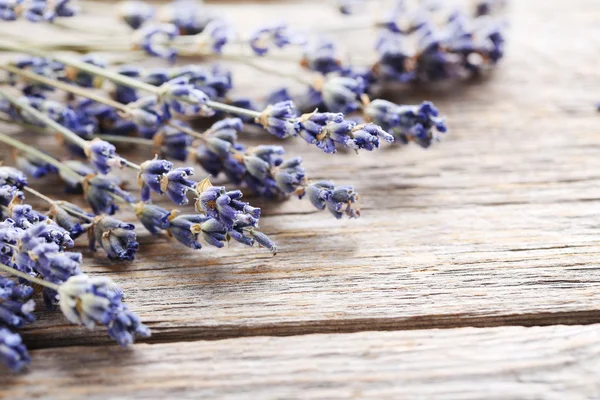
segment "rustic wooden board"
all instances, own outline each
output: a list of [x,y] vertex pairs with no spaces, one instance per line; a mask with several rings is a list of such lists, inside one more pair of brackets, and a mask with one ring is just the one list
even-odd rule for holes
[[[141,248],[136,263],[117,265],[87,251],[81,242],[87,273],[109,275],[123,287],[129,304],[153,330],[152,342],[174,342],[158,346],[138,346],[118,362],[117,349],[74,348],[34,352],[33,375],[12,380],[15,397],[46,368],[57,380],[45,384],[57,384],[88,363],[87,357],[107,363],[105,373],[117,382],[130,361],[137,376],[176,370],[180,361],[189,364],[192,376],[174,378],[169,388],[181,389],[191,377],[202,383],[202,368],[209,355],[194,357],[192,348],[209,353],[237,343],[268,347],[260,357],[264,365],[253,372],[252,357],[233,377],[262,395],[267,388],[252,386],[251,373],[280,373],[268,358],[295,346],[308,352],[312,336],[284,339],[259,339],[187,344],[180,341],[248,336],[439,328],[470,326],[588,324],[600,321],[600,269],[598,241],[600,222],[600,118],[594,108],[600,89],[597,46],[600,35],[600,4],[593,0],[557,1],[534,0],[511,3],[508,55],[491,79],[444,89],[429,89],[396,96],[397,100],[409,103],[432,99],[447,116],[452,132],[442,144],[426,151],[416,148],[387,148],[373,154],[327,156],[300,143],[286,143],[289,154],[304,156],[310,176],[354,184],[361,194],[363,218],[342,222],[313,211],[305,202],[291,200],[280,204],[254,200],[263,207],[262,229],[276,240],[281,249],[275,258],[263,251],[235,246],[221,250],[206,248],[199,252],[183,249],[164,237],[154,238],[139,229]],[[70,327],[57,313],[41,313],[40,320],[22,331],[30,348],[109,343],[104,333]],[[361,344],[386,347],[387,338],[402,349],[414,337],[448,340],[448,350],[464,331],[479,337],[475,329],[432,332],[321,336],[324,349],[339,336],[348,351]],[[250,5],[228,6],[227,11],[247,22],[284,14],[313,25],[333,17],[327,12],[317,12],[304,2],[266,5],[259,12]],[[502,339],[519,348],[537,349],[534,335],[556,334],[554,345],[575,332],[593,332],[593,328],[564,328],[484,330],[500,336],[486,366],[504,358]],[[276,85],[249,70],[240,70],[239,90],[265,93]],[[206,384],[206,393],[227,394],[228,367],[232,372],[239,361],[234,356],[220,364],[223,375]],[[394,369],[376,390],[410,390],[410,385],[391,385],[399,376]],[[52,139],[21,135],[54,154],[61,153]],[[34,187],[57,196],[64,196],[55,181],[33,182]],[[331,387],[351,389],[358,370],[340,377]],[[319,386],[318,373],[307,374],[298,389]],[[476,362],[470,370],[448,371],[468,378],[478,371]],[[494,387],[472,386],[472,397]],[[481,353],[464,350],[465,363]],[[68,366],[78,355],[84,364]],[[118,216],[131,221],[134,217],[125,211]],[[282,370],[279,384],[282,388],[287,381]],[[521,343],[515,332],[528,332]],[[95,373],[91,372],[82,381],[91,383]],[[483,351],[487,339],[481,339],[478,349]],[[0,154],[10,164],[5,147]],[[464,382],[456,390],[470,390]],[[346,362],[341,352],[335,362]],[[135,158],[144,154],[123,152]]]
[[75,347],[33,351],[33,364],[26,375],[0,377],[0,383],[4,389],[0,398],[91,399],[121,398],[126,399],[168,398],[189,399],[270,399],[297,398],[309,399],[360,398],[387,399],[591,399],[600,397],[600,383],[597,378],[600,365],[599,325],[579,326],[476,328],[398,332],[366,332],[350,334],[312,335],[280,338],[262,337],[150,345],[136,345],[134,351],[124,353],[115,349]]
[[[600,320],[599,301],[598,224],[600,192],[598,117],[593,106],[598,90],[579,84],[594,77],[592,54],[582,53],[576,43],[582,32],[589,29],[588,38],[598,37],[600,15],[582,11],[593,3],[581,2],[581,7],[554,1],[552,9],[568,29],[557,30],[544,14],[548,2],[513,3],[508,58],[490,80],[445,90],[418,94],[435,101],[447,115],[452,131],[445,142],[427,151],[416,148],[386,148],[374,154],[326,156],[300,143],[288,143],[289,153],[304,156],[313,178],[331,178],[341,183],[354,183],[362,194],[362,219],[339,222],[295,199],[277,205],[256,201],[265,207],[262,228],[278,242],[281,250],[275,258],[262,251],[233,246],[222,251],[207,248],[199,252],[179,248],[165,238],[153,238],[140,230],[141,250],[137,261],[130,265],[113,265],[101,257],[86,253],[86,271],[97,274],[108,274],[124,287],[129,303],[154,330],[153,342],[266,334],[287,335],[300,333],[515,324],[591,323]],[[47,314],[23,332],[33,347],[108,342],[103,333],[68,329],[60,316]],[[33,184],[61,196],[60,188],[53,184]],[[51,150],[53,139],[29,138]],[[243,88],[257,85],[239,78]],[[405,101],[419,101],[415,94]]]

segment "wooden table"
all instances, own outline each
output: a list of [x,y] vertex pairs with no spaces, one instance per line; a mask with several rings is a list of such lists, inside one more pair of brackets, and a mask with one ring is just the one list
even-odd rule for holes
[[[59,313],[40,312],[40,320],[21,331],[34,359],[26,374],[2,373],[0,398],[106,399],[121,398],[334,398],[563,399],[600,398],[600,248],[600,117],[593,108],[600,95],[599,63],[600,5],[596,0],[532,0],[511,2],[507,57],[490,79],[443,90],[418,91],[397,98],[406,103],[430,99],[446,114],[452,133],[440,144],[426,151],[413,147],[384,149],[376,153],[327,156],[299,142],[285,143],[290,154],[304,156],[310,176],[354,184],[361,194],[362,218],[338,221],[294,199],[279,204],[253,200],[265,208],[261,227],[281,246],[278,255],[234,245],[227,249],[186,250],[164,237],[154,238],[139,228],[140,250],[135,264],[114,264],[78,245],[85,257],[85,272],[112,277],[124,290],[129,305],[151,327],[154,336],[125,351],[111,344],[103,329],[89,331],[69,325]],[[315,26],[333,16],[321,3],[299,2],[219,5],[248,24],[283,14]],[[262,94],[273,88],[272,79],[253,72],[252,79],[239,79],[240,91],[254,89]],[[60,154],[53,138],[20,134],[52,153]],[[56,196],[62,196],[61,188],[52,179],[32,184]],[[134,216],[123,212],[121,218],[134,221]],[[140,152],[127,154],[148,157]]]

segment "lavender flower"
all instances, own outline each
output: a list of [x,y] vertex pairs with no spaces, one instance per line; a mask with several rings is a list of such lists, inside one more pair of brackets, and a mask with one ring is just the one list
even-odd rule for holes
[[[179,130],[175,127],[167,125],[163,127],[161,132],[154,136],[154,142],[156,147],[164,157],[180,161],[186,161],[189,147],[192,145],[192,137],[189,135]],[[188,125],[180,121],[174,121],[175,124],[183,127]]]
[[[96,87],[97,88],[101,87],[104,79],[86,71],[80,70],[71,66],[65,66],[65,76],[67,80],[71,81],[79,86],[90,88]],[[107,68],[107,63],[105,59],[98,55],[92,54],[88,54],[83,56],[80,61],[91,64],[100,68]]]
[[221,54],[222,52],[222,48],[230,41],[233,36],[233,29],[227,22],[221,19],[215,19],[208,23],[201,33],[197,35],[197,42],[201,48],[210,48],[214,53]]
[[114,260],[126,261],[133,260],[139,245],[136,240],[135,227],[133,224],[128,224],[111,217],[105,216],[99,216],[94,219],[93,230],[94,235],[90,239],[90,246],[93,250],[97,241],[106,252],[109,259]]
[[256,122],[261,124],[269,133],[280,138],[284,138],[297,135],[297,133],[291,120],[297,116],[297,112],[292,101],[283,101],[285,102],[276,103],[267,107],[256,120]]
[[275,169],[274,178],[277,187],[283,194],[288,194],[296,192],[297,194],[302,195],[304,191],[303,187],[306,185],[306,176],[305,171],[302,165],[302,160],[300,157],[296,157],[283,162]]
[[25,204],[11,204],[9,208],[10,214],[10,218],[14,220],[16,225],[17,226],[22,229],[26,229],[31,226],[37,224],[37,223],[46,219],[44,215],[32,209],[31,205]]
[[259,28],[250,35],[249,44],[252,49],[257,55],[262,56],[266,54],[273,47],[282,48],[290,44],[303,44],[305,41],[302,36],[289,31],[289,27],[284,23],[280,23],[274,25],[266,26]]
[[87,216],[87,217],[92,219],[93,215],[86,212],[75,204],[64,201],[61,201],[51,205],[49,214],[56,224],[67,231],[72,238],[75,239],[81,235],[85,230],[81,224],[79,217],[75,217],[66,211],[69,210],[78,214]]
[[197,89],[193,85],[186,83],[189,81],[183,78],[179,78],[169,82],[165,89],[162,99],[168,104],[170,108],[177,113],[182,115],[193,116],[200,114],[204,116],[209,116],[215,113],[205,105],[209,98],[205,93]]
[[[122,85],[115,83],[115,90],[113,94],[113,98],[117,101],[124,104],[128,104],[136,101],[138,98],[137,90],[128,86]],[[118,71],[119,74],[132,78],[140,78],[142,74],[140,68],[133,66],[121,66]]]
[[174,62],[177,55],[177,52],[175,48],[169,47],[170,42],[177,36],[179,35],[179,31],[175,25],[171,24],[161,24],[157,25],[151,25],[145,26],[138,30],[134,34],[134,41],[137,47],[143,50],[151,56],[167,59],[170,62]]
[[335,77],[325,80],[321,93],[323,102],[329,112],[348,114],[359,109],[361,105],[360,98],[363,94],[365,90],[365,84],[361,78],[354,79],[349,77]]
[[18,169],[12,167],[4,166],[0,166],[0,185],[7,185],[17,187],[15,188],[21,189],[28,184],[26,175]]
[[40,178],[53,173],[57,173],[58,169],[52,165],[45,162],[44,161],[28,155],[20,154],[15,158],[15,163],[18,168],[25,173],[35,178]]
[[67,319],[73,323],[83,325],[89,329],[93,329],[97,323],[108,327],[110,336],[123,346],[133,343],[133,336],[139,336],[146,337],[150,335],[149,331],[139,320],[121,301],[122,295],[120,291],[115,289],[115,285],[109,278],[103,277],[91,278],[83,273],[71,278],[59,287],[60,308]]
[[201,249],[202,245],[198,240],[198,235],[202,233],[202,224],[210,220],[210,217],[202,215],[178,215],[171,219],[168,229],[171,235],[175,237],[179,242],[193,249]]
[[34,321],[35,319],[33,312],[35,308],[35,302],[32,300],[26,300],[34,293],[31,287],[17,284],[8,278],[0,277],[0,324],[9,328],[19,328],[26,324]]
[[186,196],[188,190],[194,190],[196,186],[196,182],[195,182],[186,178],[194,174],[193,168],[176,168],[161,176],[161,191],[167,194],[167,195],[172,201],[178,205],[183,205],[188,204],[188,200]]
[[119,7],[119,14],[122,19],[134,30],[139,28],[147,21],[152,19],[154,15],[154,8],[150,5],[144,2],[140,1],[131,0],[122,2]]
[[435,106],[429,102],[424,102],[420,105],[416,106],[400,106],[385,100],[378,99],[371,102],[365,109],[365,114],[376,123],[386,129],[391,131],[401,143],[407,143],[413,141],[425,148],[430,146],[433,141],[438,139],[433,131],[434,129],[443,133],[448,130],[443,119],[439,117],[439,112]]
[[154,235],[158,234],[159,231],[168,229],[170,224],[169,221],[172,213],[164,208],[154,205],[140,202],[135,205],[135,212],[137,217],[147,230]]
[[197,212],[202,212],[209,216],[214,218],[220,222],[228,228],[232,228],[238,221],[247,222],[252,226],[256,225],[260,216],[260,209],[252,207],[248,203],[238,200],[243,196],[241,191],[237,190],[233,191],[226,191],[224,187],[216,187],[212,186],[200,193],[196,205]]
[[112,338],[122,347],[126,347],[134,343],[135,337],[147,337],[151,336],[150,328],[143,324],[138,316],[132,312],[128,310],[126,306],[121,303],[116,309],[113,314],[113,318],[108,325],[108,335]]
[[115,199],[113,196],[121,197],[127,202],[133,203],[136,199],[131,194],[123,190],[119,186],[119,181],[115,178],[95,175],[90,177],[85,181],[84,190],[84,194],[86,199],[92,208],[95,214],[106,214],[113,215],[119,207],[115,204]]
[[35,243],[53,243],[61,248],[74,246],[74,242],[67,231],[56,224],[51,219],[45,219],[26,227],[19,226],[18,222],[15,220],[15,225],[25,230],[20,238],[20,242],[26,247],[33,248]]
[[105,174],[109,173],[112,168],[122,166],[122,160],[116,153],[115,146],[103,140],[96,138],[91,141],[85,149],[85,152],[89,160],[92,164],[100,173]]
[[86,164],[80,161],[76,160],[67,160],[62,162],[71,170],[82,177],[82,179],[78,179],[74,178],[72,174],[65,173],[63,170],[59,170],[59,175],[65,184],[65,192],[70,193],[76,194],[83,193],[82,181],[86,176],[93,175],[96,171]]
[[410,54],[406,46],[406,39],[403,35],[386,31],[383,31],[380,36],[376,45],[376,49],[380,57],[374,68],[377,77],[384,81],[390,80],[404,83],[411,81],[415,78],[415,62],[413,58]]
[[333,42],[322,39],[309,44],[305,50],[304,56],[302,62],[303,66],[311,70],[319,72],[325,75],[332,72],[340,70],[341,63],[336,54],[336,48]]
[[142,201],[146,201],[150,200],[150,195],[151,191],[161,194],[164,193],[161,187],[161,181],[164,175],[172,169],[173,165],[172,163],[166,160],[160,160],[156,157],[152,160],[147,160],[140,165],[141,169],[138,175],[138,182],[142,190],[141,195]]
[[261,246],[266,248],[270,251],[275,255],[277,252],[277,247],[273,241],[266,235],[263,233],[253,229],[249,231],[253,239]]
[[317,209],[322,210],[326,208],[339,220],[345,214],[352,218],[357,218],[360,214],[359,210],[354,206],[359,197],[351,186],[343,187],[336,187],[334,183],[329,181],[321,181],[310,184],[307,188],[308,197],[311,202]]
[[214,18],[211,12],[195,1],[191,0],[178,0],[164,6],[160,9],[158,15],[161,21],[170,23],[176,26],[182,35],[194,35],[204,31],[208,25]]
[[[0,326],[0,361],[12,370],[16,372],[20,371],[30,363],[30,357],[25,346],[24,346],[20,335],[12,332],[8,329]],[[0,13],[3,11],[0,7]]]
[[0,263],[8,265],[12,264],[12,259],[14,254],[14,250],[21,235],[22,234],[20,229],[18,229],[13,220],[8,218],[0,222]]
[[314,113],[302,115],[296,123],[296,129],[301,137],[310,144],[314,144],[326,153],[335,153],[337,145],[355,150],[364,149],[369,151],[379,147],[379,138],[389,142],[393,142],[393,137],[378,126],[371,124],[364,124],[358,125],[353,121],[344,120],[343,114],[325,113],[312,112]]
[[0,205],[5,206],[9,206],[13,199],[17,199],[17,202],[24,200],[24,194],[14,186],[10,185],[0,185]]

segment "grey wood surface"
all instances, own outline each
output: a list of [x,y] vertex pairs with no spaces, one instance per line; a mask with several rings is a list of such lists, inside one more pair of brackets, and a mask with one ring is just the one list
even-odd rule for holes
[[33,352],[33,362],[29,373],[1,379],[4,398],[91,399],[135,399],[158,398],[199,399],[340,399],[361,398],[384,399],[542,399],[546,400],[595,399],[600,397],[600,344],[598,340],[600,325],[574,326],[436,329],[395,332],[366,332],[347,334],[322,334],[286,337],[257,337],[183,343],[140,344],[130,353],[104,347],[73,347],[38,350]]
[[[553,398],[565,393],[591,397],[598,395],[593,373],[598,361],[594,335],[598,326],[435,330],[439,328],[593,324],[600,321],[600,269],[598,241],[600,222],[600,118],[594,107],[600,92],[599,68],[600,3],[593,0],[557,1],[513,1],[509,10],[508,55],[490,79],[441,89],[423,89],[395,94],[397,102],[434,101],[447,117],[452,132],[442,143],[429,150],[392,147],[374,153],[327,156],[301,143],[286,142],[289,154],[303,156],[312,178],[328,178],[355,186],[361,194],[361,219],[337,221],[296,199],[277,204],[254,199],[263,209],[262,228],[281,248],[274,258],[264,251],[234,245],[222,250],[206,248],[198,252],[183,249],[164,237],[155,238],[138,229],[141,246],[136,263],[116,265],[80,246],[88,273],[111,276],[127,293],[127,302],[152,329],[151,345],[137,344],[131,353],[112,347],[71,347],[110,343],[103,331],[87,331],[68,325],[59,314],[42,312],[39,321],[22,331],[29,348],[46,348],[35,353],[30,375],[1,378],[6,396],[32,396],[46,391],[59,399],[63,383],[83,396],[88,390],[98,396],[134,395],[136,382],[145,377],[150,388],[159,390],[161,374],[167,375],[165,387],[179,394],[194,381],[206,395],[234,397],[237,390],[247,390],[260,397],[289,397],[300,392],[319,398],[344,393],[358,397],[377,395],[427,397],[441,383],[463,395],[478,398],[508,384],[515,388],[514,397],[536,388],[542,395],[529,398]],[[292,14],[296,23],[314,27],[334,17],[321,3],[289,2],[222,6],[242,24]],[[271,78],[240,68],[238,90],[265,93],[276,85]],[[242,339],[246,336],[270,336],[412,329],[425,331]],[[62,154],[53,139],[23,133],[19,136],[56,154]],[[432,377],[403,378],[412,367],[419,371],[446,366],[450,372]],[[46,180],[32,185],[56,196],[64,196],[56,182]],[[358,392],[356,380],[379,368],[386,370]],[[459,341],[464,334],[469,345],[456,349],[462,368],[454,369],[452,340]],[[433,345],[405,358],[411,344],[423,339]],[[527,387],[513,370],[513,360],[533,380]],[[532,367],[506,357],[506,352],[517,355],[522,348]],[[140,160],[151,156],[140,151],[123,153]],[[330,363],[325,349],[338,342]],[[105,365],[96,377],[91,361]],[[135,217],[124,210],[118,217],[133,221]],[[239,338],[211,343],[192,340]],[[556,370],[547,354],[557,356]],[[252,144],[266,139],[249,138],[245,143]],[[280,392],[268,392],[273,381]],[[435,346],[445,346],[446,353],[437,352]],[[369,348],[377,348],[377,356],[370,356]],[[1,157],[11,163],[3,147]],[[225,351],[227,358],[212,357]],[[101,376],[108,385],[101,389]]]

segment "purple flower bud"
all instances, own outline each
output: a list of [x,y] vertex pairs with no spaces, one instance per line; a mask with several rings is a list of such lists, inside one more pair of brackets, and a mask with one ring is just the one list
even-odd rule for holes
[[306,176],[305,171],[302,165],[302,160],[300,157],[296,157],[283,162],[276,170],[274,177],[277,187],[281,192],[287,194],[296,192],[300,195],[302,195],[304,187],[306,183]]
[[238,222],[247,223],[253,227],[257,224],[261,209],[252,207],[247,203],[238,200],[243,196],[240,190],[231,191],[226,191],[224,187],[219,187],[211,186],[199,194],[196,204],[196,210],[214,218],[230,229]]
[[140,1],[131,0],[123,2],[119,5],[119,15],[123,21],[127,23],[131,28],[135,30],[139,28],[147,21],[152,19],[154,15],[154,8],[150,4]]
[[11,202],[15,199],[20,202],[20,201],[24,200],[24,194],[14,186],[10,185],[0,185],[0,205],[7,207]]
[[127,309],[125,305],[121,303],[113,313],[113,318],[107,326],[109,336],[115,340],[121,347],[127,347],[133,344],[136,336],[139,337],[148,337],[152,335],[149,328],[141,322],[140,318],[135,314]]
[[188,190],[194,190],[197,183],[186,178],[194,174],[193,168],[177,168],[165,174],[161,178],[161,189],[172,201],[178,205],[183,205],[188,204],[188,200],[186,196]]
[[349,77],[334,77],[325,80],[321,93],[323,101],[328,111],[336,113],[341,113],[345,114],[353,112],[359,109],[361,105],[360,97],[365,91],[365,84],[361,78],[354,79]]
[[311,70],[319,72],[325,75],[326,74],[340,70],[341,63],[336,54],[336,48],[333,42],[321,39],[317,41],[309,44],[306,49],[302,63],[303,66]]
[[171,108],[178,114],[189,116],[194,116],[200,114],[204,116],[211,116],[215,112],[205,105],[209,98],[205,93],[195,88],[193,85],[185,83],[187,81],[183,79],[177,79],[169,82],[162,97],[169,106]]
[[161,183],[163,176],[171,170],[174,164],[166,160],[160,160],[156,157],[152,160],[147,160],[140,165],[141,169],[138,175],[138,183],[141,188],[141,197],[142,201],[146,201],[150,200],[150,195],[151,191],[161,194],[164,193],[161,187]]
[[135,198],[129,193],[123,190],[119,186],[119,181],[115,178],[96,175],[89,178],[85,181],[84,193],[86,199],[92,208],[95,214],[107,214],[112,215],[118,209],[114,195],[121,197],[126,201],[131,203],[135,202]]
[[12,204],[9,206],[10,214],[10,218],[14,220],[17,227],[22,229],[26,229],[46,219],[44,215],[32,209],[31,205],[25,204]]
[[85,150],[86,155],[92,164],[101,174],[108,174],[113,167],[121,167],[122,163],[121,158],[116,153],[115,146],[101,139],[95,138],[88,145]]
[[21,189],[28,184],[26,175],[18,169],[12,167],[4,166],[0,166],[0,185],[5,185],[14,186]]
[[357,218],[360,214],[359,209],[355,206],[358,196],[352,187],[336,187],[334,183],[329,181],[319,181],[309,185],[306,190],[310,201],[317,209],[322,210],[326,208],[338,219],[342,217],[344,213],[351,218]]
[[26,174],[34,178],[40,178],[52,173],[57,173],[58,169],[52,165],[34,157],[22,154],[19,154],[15,159],[16,166],[22,171]]
[[8,329],[0,326],[0,361],[15,372],[21,371],[24,368],[30,363],[30,357],[25,346],[24,346],[20,335],[12,332]]
[[92,219],[93,215],[88,213],[76,205],[65,201],[60,201],[50,207],[50,214],[49,214],[56,224],[67,231],[72,238],[75,239],[81,235],[85,231],[81,224],[81,220],[80,217],[70,214],[67,210],[74,212],[77,214],[86,216]]
[[289,27],[284,23],[277,24],[260,28],[255,31],[250,35],[249,44],[252,49],[257,55],[262,56],[266,54],[272,47],[282,48],[290,44],[304,44],[306,41],[304,37],[296,33],[290,32]]
[[135,207],[135,212],[137,217],[147,230],[154,235],[158,234],[159,230],[165,230],[169,228],[169,219],[171,215],[171,212],[161,207],[141,202],[138,202]]
[[377,124],[382,126],[385,129],[391,131],[400,142],[405,143],[413,141],[425,148],[430,146],[433,141],[440,140],[433,130],[443,133],[448,130],[443,119],[438,117],[439,112],[435,106],[429,102],[424,102],[420,105],[416,106],[399,106],[393,103],[383,100],[377,99],[370,103],[365,110],[366,115]]
[[256,122],[261,124],[269,133],[280,138],[284,138],[297,135],[292,119],[298,115],[294,105],[290,100],[282,102],[267,106],[260,116],[256,118]]
[[67,319],[73,323],[83,325],[89,329],[93,329],[97,323],[107,326],[109,335],[123,346],[131,344],[135,336],[146,337],[150,335],[148,328],[141,324],[138,317],[131,313],[122,302],[122,293],[109,278],[103,277],[91,278],[83,273],[71,278],[59,286],[60,308]]
[[90,246],[93,250],[97,241],[107,254],[109,259],[114,260],[121,260],[125,261],[133,260],[139,245],[136,240],[135,227],[133,224],[125,223],[112,217],[104,216],[98,216],[94,221],[93,229],[94,235],[90,239]]
[[174,62],[177,55],[176,49],[170,46],[170,42],[177,36],[179,35],[179,30],[175,25],[169,24],[161,24],[157,25],[151,25],[145,26],[134,32],[134,42],[138,48],[143,50],[151,56],[167,59],[170,62]]
[[169,226],[169,232],[180,242],[186,246],[195,249],[201,249],[201,245],[198,241],[198,236],[202,231],[202,224],[211,219],[210,217],[203,215],[179,215],[171,219]]
[[249,231],[253,239],[261,246],[266,248],[271,251],[274,256],[277,252],[277,247],[276,245],[268,236],[261,232],[253,229]]
[[234,34],[232,27],[225,21],[221,19],[215,19],[207,24],[202,33],[197,36],[199,45],[204,48],[209,48],[214,52],[218,54],[222,53],[222,48],[231,40]]

